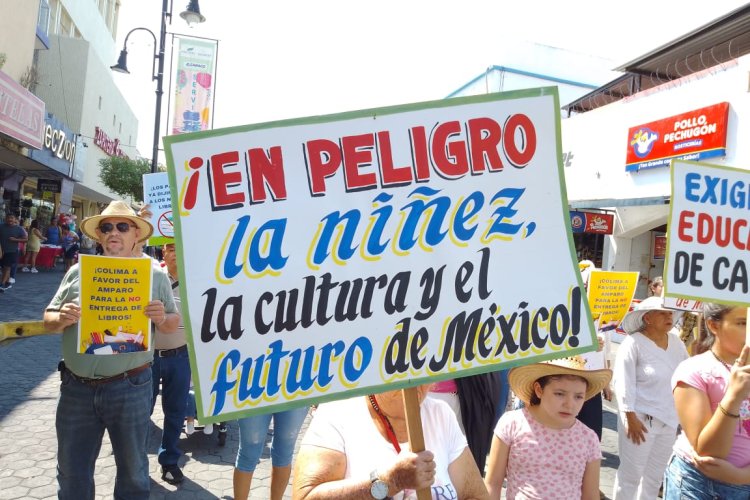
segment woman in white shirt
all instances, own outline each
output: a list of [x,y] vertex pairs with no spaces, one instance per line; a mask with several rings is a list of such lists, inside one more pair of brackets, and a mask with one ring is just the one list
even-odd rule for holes
[[429,489],[432,499],[485,500],[488,495],[480,474],[453,412],[445,402],[433,399],[425,399],[429,386],[419,386],[418,391],[426,451],[414,453],[409,449],[407,429],[401,391],[396,391],[322,404],[316,411],[300,447],[295,465],[293,495],[294,500],[339,499],[382,499],[409,500],[416,499],[416,489]]
[[613,380],[620,416],[618,424],[618,443],[620,463],[615,479],[613,496],[614,500],[656,499],[676,436],[678,420],[671,391],[671,377],[680,362],[689,357],[681,339],[669,332],[675,322],[677,313],[664,308],[662,298],[654,296],[644,300],[636,308],[625,316],[621,326],[629,335],[618,348],[614,369]]

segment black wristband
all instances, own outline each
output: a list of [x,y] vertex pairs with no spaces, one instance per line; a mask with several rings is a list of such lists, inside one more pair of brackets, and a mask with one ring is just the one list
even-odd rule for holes
[[721,403],[718,403],[718,408],[721,412],[723,414],[728,417],[735,419],[739,419],[741,415],[737,414],[731,413],[723,407]]

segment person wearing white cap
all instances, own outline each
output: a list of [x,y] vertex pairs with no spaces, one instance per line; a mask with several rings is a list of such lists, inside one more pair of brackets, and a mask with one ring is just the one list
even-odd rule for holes
[[679,314],[663,307],[663,298],[654,296],[644,300],[624,317],[621,327],[629,335],[618,348],[614,368],[614,387],[619,410],[618,429],[618,445],[620,461],[614,484],[613,500],[654,500],[657,496],[676,436],[678,421],[670,385],[671,378],[679,363],[689,357],[683,343],[676,335],[669,333]]

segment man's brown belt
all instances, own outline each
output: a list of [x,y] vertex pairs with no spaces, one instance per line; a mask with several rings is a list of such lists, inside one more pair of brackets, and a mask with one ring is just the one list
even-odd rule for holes
[[131,377],[148,369],[151,367],[151,361],[145,364],[122,373],[113,376],[101,378],[91,378],[81,377],[75,374],[65,367],[65,370],[77,381],[90,386],[95,386],[102,385],[121,380]]

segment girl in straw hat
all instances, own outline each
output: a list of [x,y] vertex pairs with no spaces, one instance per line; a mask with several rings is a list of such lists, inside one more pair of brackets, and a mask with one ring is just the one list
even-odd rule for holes
[[515,368],[509,372],[509,382],[512,390],[527,405],[523,408],[504,414],[496,426],[489,458],[485,482],[492,498],[500,499],[503,481],[507,479],[506,498],[550,499],[554,498],[599,500],[599,473],[602,456],[597,434],[575,418],[584,402],[602,391],[609,383],[612,373],[608,369],[586,370],[583,358],[576,356],[567,358]]

